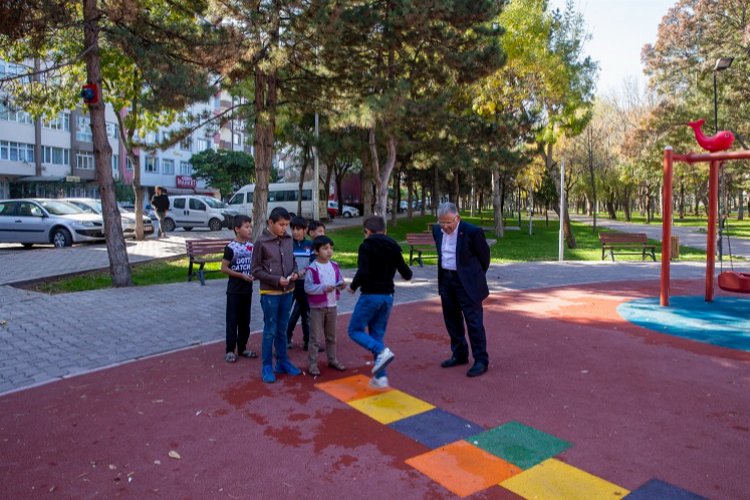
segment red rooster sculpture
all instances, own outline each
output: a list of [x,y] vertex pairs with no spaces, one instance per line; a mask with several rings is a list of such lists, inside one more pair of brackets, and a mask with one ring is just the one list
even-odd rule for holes
[[734,134],[730,131],[719,131],[713,136],[709,137],[705,136],[702,130],[702,126],[705,122],[704,118],[687,123],[694,131],[696,140],[703,149],[713,152],[723,151],[729,149],[732,145],[735,139]]

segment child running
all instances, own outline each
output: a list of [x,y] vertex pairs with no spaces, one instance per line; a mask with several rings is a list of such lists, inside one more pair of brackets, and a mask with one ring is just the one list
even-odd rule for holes
[[[260,301],[264,316],[264,327],[262,345],[262,381],[273,384],[276,380],[275,374],[301,375],[301,371],[289,361],[287,354],[286,328],[288,324],[292,301],[293,283],[298,277],[292,246],[292,239],[287,231],[290,219],[288,211],[282,207],[276,207],[270,213],[267,226],[255,242],[252,263],[252,274],[260,283]],[[276,355],[276,367],[272,367],[274,350]]]
[[311,333],[308,353],[309,367],[308,373],[313,376],[321,375],[317,364],[318,350],[321,338],[325,337],[325,349],[329,367],[339,371],[345,371],[345,366],[337,360],[336,347],[336,329],[337,303],[340,296],[340,290],[346,286],[337,263],[331,260],[333,253],[333,242],[328,236],[317,236],[312,243],[312,248],[316,258],[307,269],[304,285],[304,289],[307,294],[310,307],[310,313]]
[[253,284],[253,278],[251,274],[251,264],[253,252],[253,245],[250,239],[252,224],[250,217],[239,215],[234,218],[233,227],[235,234],[235,240],[226,245],[221,263],[221,271],[229,276],[227,285],[226,326],[226,342],[225,361],[232,363],[236,362],[235,347],[238,355],[247,358],[257,358],[257,353],[246,349],[249,338]]
[[348,335],[353,341],[371,352],[375,360],[372,370],[373,377],[370,381],[370,387],[377,389],[388,389],[388,381],[385,367],[394,359],[394,354],[383,342],[391,309],[393,304],[394,278],[396,271],[406,280],[412,279],[412,271],[405,262],[400,247],[396,241],[386,235],[385,220],[379,216],[370,216],[363,222],[365,238],[358,251],[358,269],[348,289],[352,294],[361,286],[361,293],[351,317],[348,329]]

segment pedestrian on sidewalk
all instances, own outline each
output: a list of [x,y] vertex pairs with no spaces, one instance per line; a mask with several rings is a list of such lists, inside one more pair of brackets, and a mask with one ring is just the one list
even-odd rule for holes
[[[253,250],[252,271],[254,278],[260,282],[260,301],[264,316],[264,325],[262,345],[262,381],[273,384],[276,380],[275,374],[301,375],[301,371],[289,361],[287,354],[287,343],[286,332],[293,298],[294,282],[298,278],[296,262],[294,258],[292,238],[288,231],[290,216],[287,210],[282,207],[276,207],[270,213],[267,226],[256,240]],[[276,366],[273,367],[274,350],[276,357]]]
[[293,332],[298,321],[300,321],[303,335],[303,349],[307,351],[310,333],[310,310],[304,282],[305,271],[313,258],[311,241],[305,238],[308,222],[302,217],[296,216],[291,219],[290,225],[292,233],[294,257],[296,261],[298,273],[300,278],[295,281],[295,287],[293,293],[293,304],[286,332],[288,350],[292,348],[292,342]]
[[309,238],[313,239],[319,236],[325,235],[326,231],[326,227],[324,223],[318,220],[311,220],[308,224],[307,230]]
[[227,285],[226,326],[226,340],[225,361],[232,363],[236,362],[237,355],[247,358],[258,358],[257,353],[246,348],[249,341],[253,284],[253,277],[251,272],[253,245],[250,240],[252,229],[252,223],[250,218],[244,215],[237,215],[233,221],[233,227],[235,234],[235,239],[226,245],[221,263],[221,271],[229,277]]
[[358,251],[358,269],[348,289],[352,294],[361,287],[361,294],[350,319],[348,334],[353,341],[371,352],[375,360],[372,370],[373,376],[369,383],[372,388],[383,389],[388,387],[386,367],[394,358],[394,354],[383,342],[391,309],[393,305],[394,279],[396,271],[406,280],[412,279],[412,271],[403,259],[401,248],[396,241],[386,235],[386,227],[384,219],[379,216],[370,216],[363,222],[365,238]]
[[313,376],[320,375],[317,360],[320,343],[324,338],[328,366],[339,371],[345,371],[345,366],[337,360],[336,339],[336,329],[337,305],[341,290],[345,288],[346,284],[343,278],[338,264],[332,260],[334,243],[328,236],[317,236],[312,243],[312,248],[316,258],[308,267],[304,282],[304,289],[307,294],[310,308],[310,319],[311,327],[308,354],[309,368],[308,372]]
[[444,368],[468,364],[468,346],[465,333],[464,322],[468,331],[474,363],[467,373],[468,377],[475,377],[487,372],[489,361],[487,351],[482,302],[489,294],[486,275],[490,262],[490,252],[483,229],[461,220],[456,205],[446,201],[437,208],[438,224],[433,225],[433,236],[436,243],[438,258],[438,286],[441,299],[444,321],[451,340],[451,356],[440,364]]
[[159,228],[157,238],[167,236],[164,227],[164,223],[170,206],[170,202],[165,189],[160,186],[156,186],[154,195],[151,200],[151,204],[157,216],[159,223]]

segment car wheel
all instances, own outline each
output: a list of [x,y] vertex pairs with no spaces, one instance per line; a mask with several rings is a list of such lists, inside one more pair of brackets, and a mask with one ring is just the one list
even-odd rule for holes
[[50,239],[53,245],[58,248],[72,246],[72,237],[70,233],[67,229],[63,228],[58,228],[53,231]]
[[33,243],[24,243],[22,244],[24,248],[29,249],[33,247]]
[[213,218],[209,220],[209,222],[208,226],[211,231],[217,231],[221,230],[222,226],[222,221],[218,220],[220,219]]
[[174,231],[175,227],[175,221],[170,218],[166,218],[164,221],[164,228],[163,228],[165,232],[170,232]]
[[348,212],[344,212],[343,215],[346,218],[351,218],[351,213],[347,211]]
[[191,226],[187,226],[183,227],[184,231],[192,231],[193,227]]

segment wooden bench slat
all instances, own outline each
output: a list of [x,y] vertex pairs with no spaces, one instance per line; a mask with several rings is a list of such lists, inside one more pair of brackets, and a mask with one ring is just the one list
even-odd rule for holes
[[[202,286],[205,286],[205,272],[204,267],[206,263],[213,262],[220,262],[223,257],[215,254],[223,254],[224,249],[228,243],[232,241],[231,239],[208,239],[204,240],[186,240],[186,253],[189,258],[188,281],[192,281],[192,277],[197,273]],[[194,263],[199,265],[197,272],[193,273],[193,267]],[[215,255],[212,257],[208,256]]]
[[607,249],[613,262],[615,260],[614,255],[616,249],[620,254],[641,255],[643,261],[648,254],[655,261],[655,245],[648,243],[648,236],[644,233],[627,233],[603,232],[598,235],[602,246],[602,260],[605,259]]

